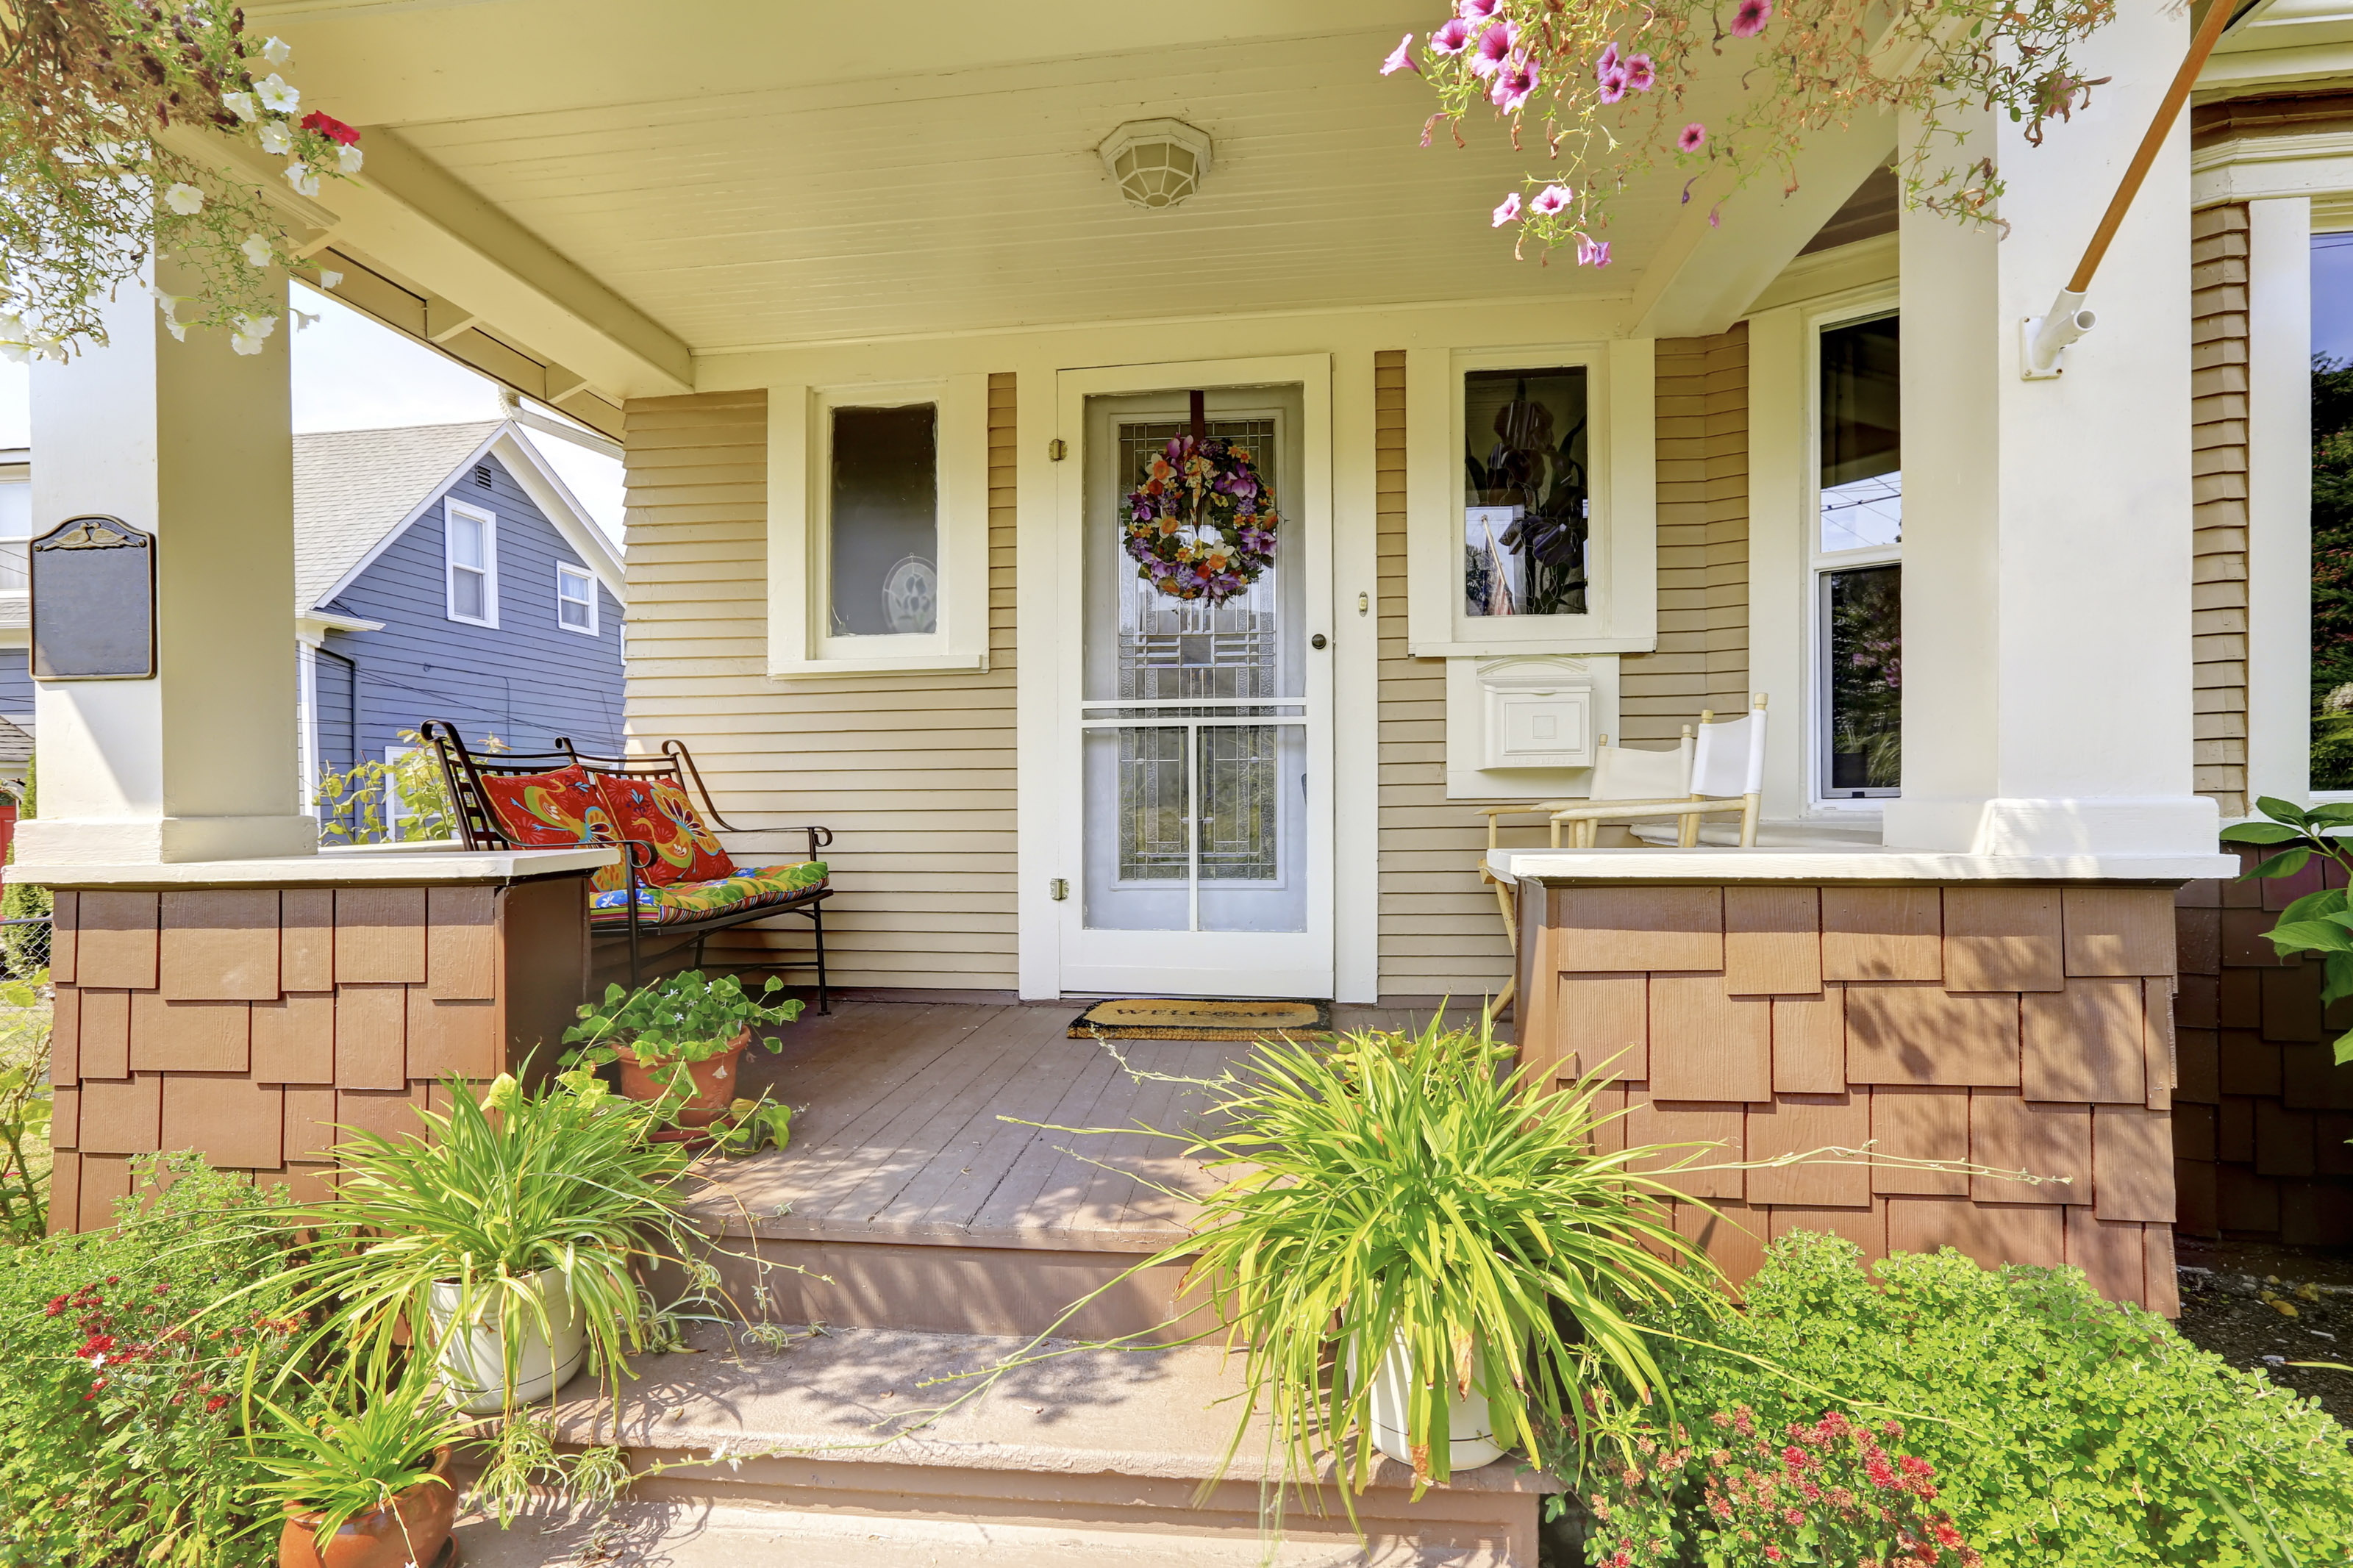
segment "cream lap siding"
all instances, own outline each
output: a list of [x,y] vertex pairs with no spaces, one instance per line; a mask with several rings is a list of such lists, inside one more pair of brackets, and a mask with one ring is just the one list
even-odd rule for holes
[[2247,589],[2248,213],[2244,204],[2225,204],[2194,213],[2191,289],[2192,330],[2194,788],[2216,801],[2226,821],[2247,815]]
[[[1705,710],[1725,716],[1745,710],[1747,701],[1747,329],[1741,323],[1715,337],[1659,341],[1656,352],[1659,632],[1655,652],[1624,657],[1620,662],[1620,740],[1641,743],[1671,742]],[[1779,700],[1794,706],[1801,694],[1791,692]]]
[[[818,823],[836,832],[827,858],[837,895],[825,908],[831,982],[845,986],[1011,990],[1017,984],[1014,658],[1014,376],[989,377],[990,668],[985,673],[769,679],[766,669],[766,395],[757,391],[632,401],[626,411],[630,608],[628,718],[634,746],[646,751],[674,736],[690,746],[723,814],[739,826]],[[807,949],[807,922],[791,917],[713,938],[713,963],[753,963],[762,951]],[[749,843],[797,854],[789,837],[760,837]]]

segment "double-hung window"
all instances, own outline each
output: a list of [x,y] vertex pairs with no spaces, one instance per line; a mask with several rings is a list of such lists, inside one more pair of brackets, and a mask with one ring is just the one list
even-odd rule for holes
[[1818,333],[1817,515],[1810,551],[1817,659],[1815,798],[1825,803],[1862,801],[1901,793],[1901,575],[1902,502],[1899,320],[1893,311],[1824,323]]
[[596,584],[594,574],[586,569],[560,563],[556,565],[556,610],[558,625],[564,628],[593,637],[598,635]]
[[497,626],[496,517],[492,512],[452,500],[445,500],[445,563],[448,617],[454,621],[490,626]]

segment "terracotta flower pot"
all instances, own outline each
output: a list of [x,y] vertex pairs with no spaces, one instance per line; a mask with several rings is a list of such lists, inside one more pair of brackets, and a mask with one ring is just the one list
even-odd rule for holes
[[[687,1067],[694,1094],[674,1114],[681,1127],[706,1127],[722,1118],[738,1095],[740,1058],[752,1039],[748,1027],[718,1054]],[[650,1101],[662,1098],[671,1069],[665,1067],[649,1068],[627,1047],[617,1048],[622,1094],[633,1100]]]
[[409,1563],[430,1568],[450,1538],[458,1495],[447,1479],[452,1451],[446,1445],[437,1451],[432,1469],[440,1481],[420,1483],[396,1494],[387,1506],[347,1521],[322,1548],[314,1533],[319,1516],[289,1510],[279,1546],[279,1568],[401,1568]]

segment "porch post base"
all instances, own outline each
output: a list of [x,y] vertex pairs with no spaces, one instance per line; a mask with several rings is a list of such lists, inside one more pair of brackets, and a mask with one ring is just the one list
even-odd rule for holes
[[2211,799],[2195,795],[2146,797],[2060,798],[1907,797],[1888,802],[1883,817],[1883,842],[1889,849],[1922,849],[2008,857],[2098,855],[2211,855],[2221,826],[2217,807]]

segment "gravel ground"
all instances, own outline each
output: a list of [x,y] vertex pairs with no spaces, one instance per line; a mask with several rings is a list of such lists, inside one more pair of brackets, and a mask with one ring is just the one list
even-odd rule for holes
[[2353,1257],[2242,1244],[2194,1247],[2184,1240],[2179,1330],[2186,1338],[2238,1367],[2264,1370],[2275,1382],[2318,1400],[2339,1422],[2353,1427],[2353,1373],[2295,1363],[2328,1361],[2353,1367]]

